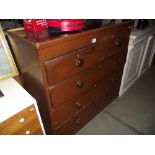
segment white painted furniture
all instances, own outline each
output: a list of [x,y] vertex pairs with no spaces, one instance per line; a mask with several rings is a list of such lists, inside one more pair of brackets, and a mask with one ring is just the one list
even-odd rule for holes
[[45,132],[40,115],[37,105],[37,102],[15,79],[12,78],[0,81],[0,90],[3,92],[4,96],[0,98],[0,134],[45,134]]
[[155,35],[150,35],[147,42],[143,57],[140,68],[139,75],[138,74],[139,78],[151,65],[152,60],[154,55],[155,47]]
[[122,80],[120,88],[119,96],[123,95],[126,90],[150,67],[153,57],[154,53],[155,41],[155,35],[154,37],[155,32],[155,28],[151,27],[144,30],[136,30],[131,33],[129,42],[127,58],[126,59],[126,64],[125,64],[123,73]]

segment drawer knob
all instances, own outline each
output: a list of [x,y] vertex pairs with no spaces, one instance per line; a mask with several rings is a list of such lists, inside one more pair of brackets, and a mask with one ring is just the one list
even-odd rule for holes
[[97,99],[99,95],[97,94],[95,94],[94,98],[95,96],[95,99]]
[[27,135],[29,135],[31,133],[30,130],[28,130],[24,133]]
[[76,59],[75,64],[77,65],[75,66],[82,67],[84,63],[84,60],[82,59]]
[[76,86],[81,89],[84,85],[84,83],[83,82],[79,80],[78,82],[77,80]]
[[29,111],[34,111],[34,108],[30,108]]
[[114,78],[110,78],[110,80],[113,84],[116,80]]
[[115,43],[115,46],[119,48],[120,48],[121,44],[119,40],[118,39]]
[[81,120],[79,119],[77,119],[76,122],[77,125],[81,125]]
[[118,65],[119,64],[119,60],[117,60],[113,62],[115,63],[113,64]]
[[82,106],[80,102],[78,101],[75,103],[78,108],[81,108]]
[[108,95],[108,98],[111,99],[113,97],[110,95]]
[[19,121],[20,123],[24,123],[25,122],[25,118],[20,118]]
[[56,121],[54,124],[56,127],[60,124]]
[[94,88],[98,87],[96,86],[98,85],[94,84]]

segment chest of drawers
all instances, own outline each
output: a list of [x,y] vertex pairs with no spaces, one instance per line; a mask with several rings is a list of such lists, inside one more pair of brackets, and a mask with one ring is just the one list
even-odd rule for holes
[[[11,43],[17,64],[22,75],[25,89],[33,96],[37,99],[38,106],[40,111],[45,128],[47,134],[74,134],[115,98],[118,96],[119,90],[124,64],[126,59],[126,55],[132,22],[125,22],[127,23],[114,24],[107,26],[89,30],[86,30],[82,32],[77,32],[70,34],[66,34],[52,35],[48,36],[46,32],[37,32],[41,34],[32,34],[32,32],[25,32],[24,29],[17,29],[8,31],[7,34]],[[36,41],[38,35],[42,36],[40,40]]]

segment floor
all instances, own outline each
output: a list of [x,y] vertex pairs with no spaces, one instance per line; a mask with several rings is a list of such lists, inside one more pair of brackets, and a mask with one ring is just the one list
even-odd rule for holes
[[150,135],[155,134],[155,66],[153,66],[142,75],[122,96],[117,98],[93,119],[76,134],[78,135]]

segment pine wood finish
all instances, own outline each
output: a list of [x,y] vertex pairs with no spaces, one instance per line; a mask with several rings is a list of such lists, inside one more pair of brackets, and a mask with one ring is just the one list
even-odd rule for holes
[[[47,134],[74,134],[115,98],[118,96],[122,73],[125,61],[132,22],[125,22],[127,23],[113,24],[107,26],[94,29],[87,29],[82,31],[69,34],[47,35],[47,33],[39,32],[35,35],[32,35],[32,33],[21,30],[7,32],[13,48],[15,57],[22,76],[24,88],[35,98],[36,98],[45,128]],[[96,42],[92,43],[93,38]]]
[[42,135],[43,133],[41,128],[40,125],[36,111],[34,105],[32,105],[30,106],[18,113],[6,120],[0,123],[0,134],[3,135],[34,135]]

